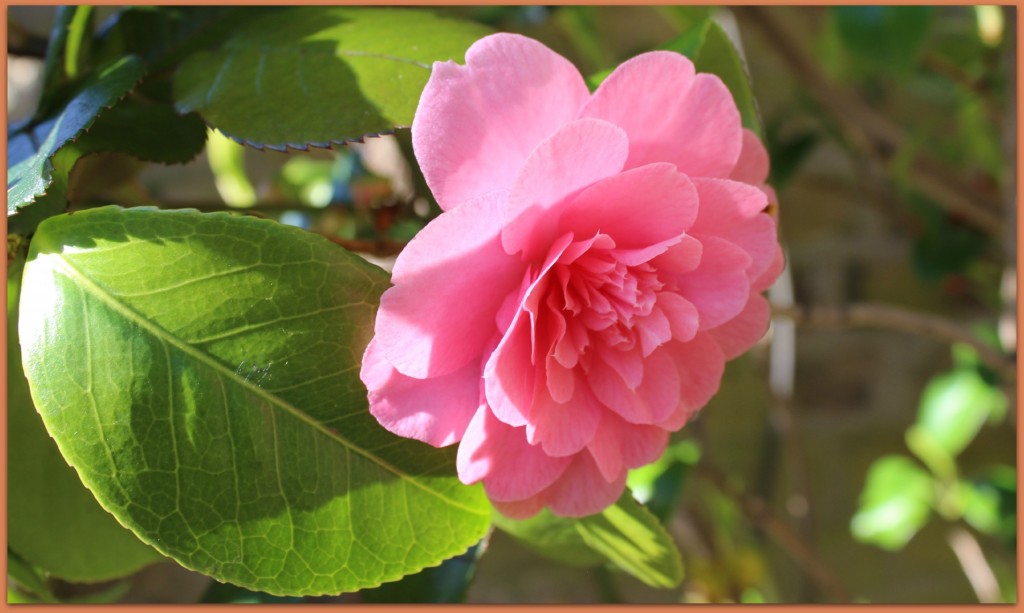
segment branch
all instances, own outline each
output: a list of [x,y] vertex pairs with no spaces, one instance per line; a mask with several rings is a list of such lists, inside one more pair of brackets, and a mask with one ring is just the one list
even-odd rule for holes
[[[798,43],[802,37],[792,35],[779,21],[772,11],[762,7],[748,6],[734,9],[738,15],[746,17],[747,22],[760,29],[764,36],[817,100],[832,116],[852,146],[884,167],[895,159],[907,140],[904,129],[867,105],[853,92],[830,81],[814,60]],[[950,167],[924,154],[916,154],[907,172],[915,187],[928,196],[949,213],[963,218],[966,222],[996,237],[1001,237],[1005,224],[999,212],[1002,208],[994,195],[979,194],[977,187],[962,181]]]
[[1016,381],[1015,360],[994,349],[979,339],[968,329],[950,320],[937,316],[888,305],[862,303],[841,307],[827,307],[773,306],[774,315],[789,318],[799,325],[830,327],[866,327],[887,330],[896,330],[933,338],[948,343],[961,342],[969,345],[977,351],[979,357],[985,364],[998,372],[1009,385]]
[[743,492],[732,486],[721,472],[706,462],[702,462],[699,466],[700,473],[737,504],[749,521],[780,545],[809,577],[813,579],[832,602],[851,602],[851,596],[837,575],[790,526],[777,517],[763,500]]
[[947,542],[955,554],[962,568],[980,603],[1002,603],[1002,598],[997,580],[993,571],[989,565],[977,540],[964,528],[957,526],[951,529],[947,535]]

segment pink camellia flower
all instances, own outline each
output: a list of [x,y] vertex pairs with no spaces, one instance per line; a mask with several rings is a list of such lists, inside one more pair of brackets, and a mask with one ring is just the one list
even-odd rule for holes
[[768,158],[756,135],[742,128],[736,104],[719,77],[696,73],[689,59],[672,52],[650,52],[625,62],[591,95],[574,65],[541,44],[519,35],[497,34],[479,40],[466,53],[466,65],[436,62],[411,126],[415,155],[443,213],[427,225],[402,252],[393,269],[393,285],[382,297],[373,338],[364,355],[361,377],[369,389],[370,411],[389,431],[437,446],[459,443],[457,469],[463,483],[482,482],[488,497],[504,515],[524,519],[545,507],[562,516],[582,516],[600,511],[621,496],[628,470],[656,460],[665,449],[670,431],[678,430],[718,389],[725,362],[747,350],[766,331],[770,309],[760,293],[774,281],[783,264],[774,218],[769,214]]

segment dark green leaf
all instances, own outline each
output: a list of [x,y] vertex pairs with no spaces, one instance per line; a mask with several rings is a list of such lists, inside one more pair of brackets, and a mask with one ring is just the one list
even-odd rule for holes
[[707,19],[702,21],[698,22],[675,38],[662,46],[662,49],[673,51],[688,56],[692,61],[697,56],[704,44],[712,21]]
[[[145,565],[162,558],[159,554],[118,523],[113,516],[103,510],[62,456],[53,440],[49,437],[30,397],[28,384],[22,371],[17,331],[19,291],[23,261],[14,261],[8,273],[8,401],[8,474],[7,531],[9,547],[26,561],[61,579],[84,582],[104,581],[128,575]],[[26,584],[27,588],[36,591],[36,586]]]
[[276,596],[262,592],[250,590],[232,584],[213,581],[202,597],[199,602],[206,604],[247,604],[270,603],[299,603],[303,601],[302,597],[284,596]]
[[42,80],[42,91],[38,110],[43,111],[48,108],[57,94],[60,85],[65,79],[64,61],[65,57],[65,48],[71,22],[77,12],[86,8],[77,6],[58,6],[46,51]]
[[745,66],[734,46],[723,29],[715,21],[708,21],[703,43],[694,60],[697,71],[711,73],[719,76],[733,95],[741,115],[743,125],[759,135],[762,133],[759,115],[752,93],[749,77]]
[[46,583],[35,568],[8,547],[7,560],[7,573],[9,594],[13,583],[17,587],[17,591],[26,594],[31,594],[36,600],[44,602],[57,602]]
[[514,521],[496,514],[495,522],[498,527],[521,540],[524,544],[541,554],[564,563],[579,566],[593,566],[607,561],[619,569],[656,588],[672,588],[679,584],[683,576],[681,557],[675,543],[656,517],[639,504],[628,491],[617,502],[600,513],[582,518],[559,517],[545,510],[536,516],[524,521]]
[[389,280],[382,271],[316,235],[266,220],[236,215],[107,207],[49,219],[41,224],[33,240],[24,277],[20,330],[26,371],[36,405],[58,446],[105,508],[148,543],[186,567],[247,588],[277,595],[337,594],[392,581],[464,551],[481,537],[491,521],[482,488],[463,486],[454,475],[454,449],[440,450],[389,434],[367,411],[366,391],[358,377],[362,352],[372,333],[373,311]]
[[469,587],[475,573],[477,562],[484,549],[482,545],[477,544],[464,553],[444,561],[441,565],[425,569],[418,573],[404,577],[400,581],[384,584],[380,587],[359,592],[363,601],[373,603],[427,603],[436,604],[464,602]]
[[55,116],[10,135],[8,139],[8,222],[10,232],[28,233],[45,217],[56,212],[51,210],[40,212],[33,211],[33,203],[49,191],[54,179],[54,155],[63,147],[76,139],[107,109],[116,103],[136,84],[143,74],[141,61],[130,55],[97,72],[63,110]]
[[861,494],[859,509],[851,522],[851,531],[857,539],[890,550],[902,549],[909,540],[927,522],[934,496],[932,477],[907,457],[891,455],[876,460],[869,470],[865,486]]
[[102,115],[79,142],[84,153],[120,152],[144,161],[168,164],[188,162],[202,151],[206,141],[207,129],[205,124],[197,114],[179,115],[172,105],[129,97]]
[[253,147],[274,149],[324,147],[409,125],[434,60],[462,60],[466,48],[489,31],[477,24],[442,18],[423,11],[373,8],[301,7],[291,8],[256,19],[238,29],[219,50],[195,54],[182,64],[175,76],[175,96],[181,112],[198,111],[210,126]]
[[947,213],[929,200],[916,194],[910,194],[907,199],[911,207],[924,222],[924,229],[915,240],[913,250],[913,259],[916,272],[927,281],[938,281],[951,274],[962,273],[985,252],[988,245],[988,237],[979,230],[952,220]]
[[664,524],[669,519],[676,509],[686,482],[693,467],[700,458],[700,448],[696,441],[689,439],[672,443],[657,461],[629,472],[627,484],[636,499],[643,504]]
[[903,74],[913,67],[927,39],[934,12],[934,7],[920,6],[836,6],[829,9],[835,20],[839,37],[849,51],[874,69]]

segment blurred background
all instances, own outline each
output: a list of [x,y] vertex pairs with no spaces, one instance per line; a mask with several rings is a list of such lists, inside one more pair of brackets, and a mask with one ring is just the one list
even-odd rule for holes
[[[631,476],[633,493],[661,517],[682,551],[687,578],[678,590],[657,590],[605,568],[573,568],[546,558],[496,530],[475,565],[469,558],[467,602],[794,602],[955,603],[1015,601],[1016,581],[1016,9],[1008,6],[934,7],[486,7],[436,9],[537,38],[575,63],[584,75],[598,74],[641,52],[672,47],[689,27],[711,13],[745,58],[771,161],[788,269],[770,293],[777,315],[769,334],[752,352],[729,365],[719,396],[679,434],[663,460]],[[387,268],[403,245],[439,211],[412,160],[408,130],[327,151],[280,153],[250,149],[211,131],[205,152],[186,165],[162,166],[111,153],[86,156],[71,175],[72,209],[111,204],[245,211],[317,232]],[[122,602],[267,601],[258,595],[233,592],[168,561],[153,565],[112,587],[53,582],[57,596],[82,597],[112,589]],[[8,124],[32,115],[55,7],[8,8]],[[325,600],[354,602],[400,597],[366,593]],[[99,7],[94,19],[99,33],[118,8]]]

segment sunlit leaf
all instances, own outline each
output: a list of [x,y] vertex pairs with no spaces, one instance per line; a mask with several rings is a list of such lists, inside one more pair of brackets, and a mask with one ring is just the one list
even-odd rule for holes
[[617,502],[600,513],[582,518],[559,517],[545,510],[536,516],[524,521],[516,521],[496,515],[495,520],[498,527],[516,537],[529,547],[541,554],[564,563],[581,566],[591,566],[607,562],[653,587],[662,588],[676,587],[681,581],[683,576],[681,556],[673,540],[657,518],[636,501],[628,490]]
[[489,32],[479,24],[438,17],[420,10],[335,7],[294,7],[252,20],[232,33],[220,49],[197,53],[185,61],[175,75],[175,92],[179,110],[199,112],[208,124],[231,137],[256,147],[273,149],[325,147],[410,125],[420,94],[427,81],[433,61],[462,60],[467,47]]
[[370,336],[377,299],[389,282],[385,273],[318,236],[270,221],[246,216],[106,207],[53,218],[41,224],[33,240],[25,272],[19,329],[26,372],[37,408],[63,454],[104,507],[149,544],[186,567],[247,588],[277,595],[333,594],[375,586],[440,562],[479,541],[490,522],[490,511],[481,488],[463,486],[455,476],[453,448],[441,450],[389,434],[367,411],[366,391],[358,377],[361,354]]
[[[8,547],[29,564],[39,567],[51,575],[65,580],[88,582],[105,581],[130,574],[145,565],[163,558],[155,550],[143,543],[100,506],[59,452],[34,407],[21,365],[17,325],[19,316],[18,307],[23,261],[15,260],[8,271],[7,420],[8,443],[7,526]],[[24,584],[39,595],[38,586]]]
[[858,540],[891,550],[900,550],[927,521],[934,498],[934,489],[930,475],[907,457],[891,455],[876,460],[869,470],[864,488],[861,494],[859,508],[851,522],[851,531]]

